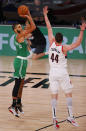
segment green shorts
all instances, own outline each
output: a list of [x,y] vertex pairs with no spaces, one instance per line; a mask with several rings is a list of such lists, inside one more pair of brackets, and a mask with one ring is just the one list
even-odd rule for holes
[[28,61],[24,59],[16,58],[14,60],[14,65],[13,63],[14,67],[14,78],[25,78],[27,66]]

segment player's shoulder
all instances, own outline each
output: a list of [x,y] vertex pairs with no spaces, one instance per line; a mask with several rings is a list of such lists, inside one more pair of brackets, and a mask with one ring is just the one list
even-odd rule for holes
[[17,34],[14,34],[14,40],[16,43],[17,39]]
[[70,45],[65,44],[64,46],[63,44],[63,50],[67,50],[65,49]]
[[67,50],[69,45],[65,44],[65,46],[64,44],[62,49],[63,53],[66,53],[67,55],[67,51],[69,50]]

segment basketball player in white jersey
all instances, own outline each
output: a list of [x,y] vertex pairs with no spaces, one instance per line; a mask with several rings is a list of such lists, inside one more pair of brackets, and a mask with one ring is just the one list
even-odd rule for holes
[[76,42],[69,45],[62,45],[63,35],[60,33],[56,33],[55,38],[53,35],[52,28],[48,19],[47,12],[48,14],[48,8],[46,5],[43,10],[44,16],[48,31],[48,36],[50,45],[49,52],[49,59],[50,69],[49,78],[51,93],[52,91],[51,97],[52,97],[51,101],[52,109],[53,119],[53,123],[56,128],[59,128],[58,122],[56,118],[56,108],[58,101],[58,95],[59,85],[62,88],[65,94],[66,98],[67,105],[68,111],[69,117],[68,115],[67,121],[68,121],[74,125],[74,126],[78,126],[78,125],[74,118],[72,110],[72,85],[71,85],[69,76],[66,68],[67,66],[67,61],[65,57],[68,51],[69,51],[77,47],[81,44],[83,37],[83,33],[85,29],[86,25],[85,23],[82,23],[81,27],[79,28],[81,28],[80,33]]

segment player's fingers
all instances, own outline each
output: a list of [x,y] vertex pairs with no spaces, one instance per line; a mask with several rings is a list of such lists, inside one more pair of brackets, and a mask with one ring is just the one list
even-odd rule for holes
[[30,11],[28,9],[28,15],[30,15]]
[[45,6],[46,9],[48,9],[48,6]]
[[24,15],[20,15],[20,17],[26,18],[26,16]]

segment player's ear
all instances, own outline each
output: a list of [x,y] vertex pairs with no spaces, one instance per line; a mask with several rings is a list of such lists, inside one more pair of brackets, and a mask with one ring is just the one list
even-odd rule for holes
[[14,32],[17,33],[17,29],[15,27]]

